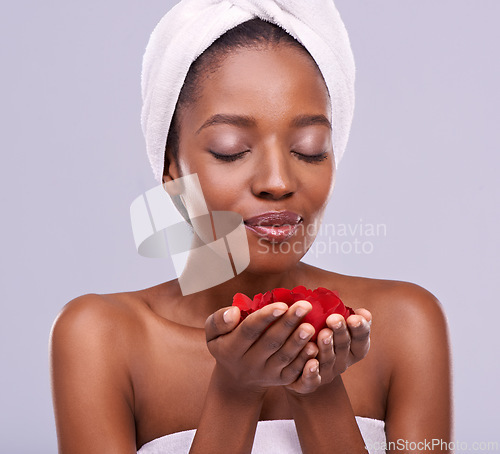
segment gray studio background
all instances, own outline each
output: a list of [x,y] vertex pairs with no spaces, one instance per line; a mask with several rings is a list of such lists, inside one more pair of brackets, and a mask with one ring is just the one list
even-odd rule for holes
[[[336,0],[350,34],[357,65],[357,106],[349,147],[339,169],[336,188],[325,221],[334,225],[385,224],[376,236],[360,234],[336,236],[341,252],[307,257],[310,263],[343,273],[416,282],[433,292],[441,301],[448,316],[453,349],[457,439],[466,442],[498,440],[499,372],[498,308],[499,204],[499,82],[500,4],[497,0]],[[147,160],[140,125],[140,70],[142,54],[153,26],[174,2],[164,1],[45,2],[26,0],[5,4],[1,20],[2,232],[1,276],[2,280],[0,450],[3,454],[56,453],[56,439],[50,391],[47,352],[51,324],[64,303],[82,294],[119,292],[145,288],[175,277],[168,261],[142,258],[135,252],[128,211],[133,199],[156,184]],[[365,243],[364,253],[355,253],[355,240]],[[318,239],[328,245],[328,236]]]

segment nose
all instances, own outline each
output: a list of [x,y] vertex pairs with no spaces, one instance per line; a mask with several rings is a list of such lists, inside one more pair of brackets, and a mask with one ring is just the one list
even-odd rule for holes
[[275,148],[273,149],[268,149],[263,152],[255,171],[252,183],[252,191],[254,195],[260,198],[271,200],[279,200],[291,197],[297,191],[297,177],[293,172],[293,164],[291,161],[292,156],[286,151]]

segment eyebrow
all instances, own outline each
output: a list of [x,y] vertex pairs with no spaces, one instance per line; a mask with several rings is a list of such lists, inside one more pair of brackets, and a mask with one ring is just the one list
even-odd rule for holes
[[[251,116],[238,115],[234,114],[215,114],[206,120],[196,132],[195,134],[199,134],[203,129],[209,127],[209,126],[225,124],[245,128],[254,126],[258,123],[255,118]],[[331,131],[332,127],[330,122],[324,115],[320,114],[321,115],[302,115],[298,116],[292,120],[291,125],[293,127],[299,128],[314,125],[322,125],[328,127]]]
[[295,118],[294,119],[291,124],[292,127],[304,127],[314,125],[322,125],[327,126],[331,131],[332,127],[330,122],[325,115],[319,114],[321,115],[301,115]]
[[196,132],[197,135],[203,129],[210,126],[217,125],[226,124],[235,126],[240,127],[250,127],[256,125],[256,121],[254,117],[248,116],[229,114],[217,114],[212,116],[204,122],[200,128]]

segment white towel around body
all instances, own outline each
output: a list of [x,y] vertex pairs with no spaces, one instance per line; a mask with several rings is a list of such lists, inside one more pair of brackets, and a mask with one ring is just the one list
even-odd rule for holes
[[[294,420],[272,420],[270,421],[258,421],[253,447],[252,454],[302,454]],[[187,430],[158,438],[144,445],[139,449],[138,454],[184,454],[188,453],[196,432],[195,430]],[[368,450],[369,454],[380,454],[385,453],[386,444],[385,427],[384,421],[364,417],[356,416],[356,420]]]

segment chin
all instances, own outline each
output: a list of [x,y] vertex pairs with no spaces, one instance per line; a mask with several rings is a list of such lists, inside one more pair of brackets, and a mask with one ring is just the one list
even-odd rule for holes
[[249,244],[250,248],[250,263],[246,271],[256,274],[277,274],[286,272],[294,268],[305,254],[304,248],[298,241],[292,242],[288,242],[274,243],[261,241],[259,244]]

